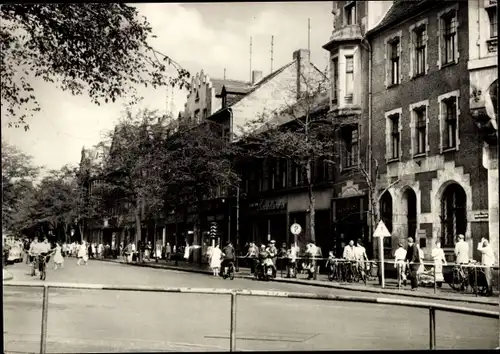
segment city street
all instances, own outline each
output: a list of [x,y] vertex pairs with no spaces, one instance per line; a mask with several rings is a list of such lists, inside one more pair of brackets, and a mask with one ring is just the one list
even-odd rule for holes
[[[229,295],[172,294],[81,290],[51,290],[49,296],[48,331],[47,352],[177,351],[210,351],[229,350]],[[428,312],[424,310],[382,305],[273,298],[238,297],[237,318],[237,350],[408,349],[427,349],[429,345],[428,330]],[[344,290],[317,288],[291,284],[267,283],[242,279],[226,280],[201,274],[128,266],[91,260],[88,266],[77,267],[75,258],[70,258],[63,269],[49,270],[47,281],[123,285],[139,285],[181,287],[252,289],[305,292],[358,296],[368,295]],[[33,289],[4,287],[4,344],[6,352],[35,352],[39,350],[42,289]],[[498,320],[439,312],[436,316],[437,328],[437,348],[450,349],[485,349],[498,347]],[[7,267],[17,280],[37,280],[26,275],[29,267],[23,263]],[[491,306],[465,303],[463,306],[492,310]]]

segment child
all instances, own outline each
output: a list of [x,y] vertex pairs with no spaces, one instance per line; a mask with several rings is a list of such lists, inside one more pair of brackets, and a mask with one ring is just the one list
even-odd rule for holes
[[64,259],[61,252],[62,252],[62,248],[59,243],[58,241],[56,244],[56,246],[54,258],[54,270],[58,268],[59,265],[62,269],[63,267]]

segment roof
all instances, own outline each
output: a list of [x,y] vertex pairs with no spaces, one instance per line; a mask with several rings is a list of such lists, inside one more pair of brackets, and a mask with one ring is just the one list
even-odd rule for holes
[[367,35],[372,35],[394,24],[415,16],[421,10],[425,10],[429,9],[432,5],[438,5],[442,3],[442,1],[428,0],[398,0],[400,1],[395,1],[393,5],[389,10],[385,16],[378,25],[368,32]]
[[212,85],[215,90],[215,96],[221,95],[222,87],[226,87],[226,91],[237,93],[245,93],[251,88],[251,84],[252,83],[238,80],[215,79],[214,79],[211,79]]
[[231,105],[233,105],[238,102],[249,94],[255,91],[261,87],[263,85],[269,81],[294,63],[296,62],[294,61],[284,66],[272,73],[268,75],[255,84],[251,89],[246,92],[246,94],[239,97],[237,97],[232,101]]

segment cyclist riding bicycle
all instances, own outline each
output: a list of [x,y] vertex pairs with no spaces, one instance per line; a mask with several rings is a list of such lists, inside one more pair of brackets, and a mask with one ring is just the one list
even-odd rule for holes
[[356,263],[357,259],[356,258],[356,253],[353,240],[350,240],[348,245],[344,247],[343,255],[343,259],[347,261],[348,265],[349,266],[352,273],[354,273],[354,267],[353,267]]
[[235,262],[236,258],[235,250],[231,242],[229,240],[226,245],[223,249],[222,251],[223,255],[223,259],[221,263],[221,268],[222,272],[225,272],[225,267],[228,267],[230,264]]
[[[50,255],[53,251],[51,248],[47,238],[45,238],[43,243],[38,242],[38,238],[36,236],[30,247],[29,253],[32,265],[34,269],[31,275],[36,275],[37,264],[39,272],[42,272],[44,269],[44,263],[47,263],[50,259]],[[45,256],[45,259],[40,258]]]

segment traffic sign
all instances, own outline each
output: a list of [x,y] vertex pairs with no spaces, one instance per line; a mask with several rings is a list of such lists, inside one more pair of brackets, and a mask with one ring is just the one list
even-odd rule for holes
[[297,223],[295,223],[291,225],[290,230],[293,235],[297,235],[301,233],[302,229],[300,225]]
[[373,237],[389,237],[393,236],[391,234],[382,220],[378,223],[378,224],[374,232]]
[[210,230],[209,233],[211,237],[216,237],[217,233],[217,224],[216,222],[212,222],[210,226]]

